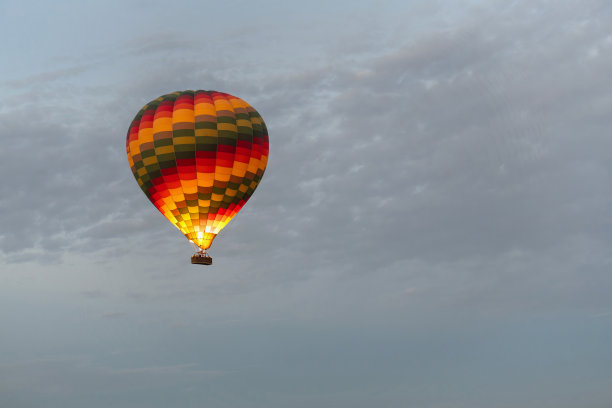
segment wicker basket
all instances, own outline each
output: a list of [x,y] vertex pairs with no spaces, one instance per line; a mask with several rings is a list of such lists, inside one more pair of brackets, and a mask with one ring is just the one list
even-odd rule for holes
[[199,254],[194,254],[191,258],[191,263],[193,264],[208,265],[212,265],[212,257],[211,257],[207,254],[203,254],[197,253]]

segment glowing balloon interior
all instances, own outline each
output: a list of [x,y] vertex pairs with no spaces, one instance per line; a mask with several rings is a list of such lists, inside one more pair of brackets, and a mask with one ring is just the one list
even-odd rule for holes
[[222,92],[197,90],[177,92],[162,96],[147,104],[139,111],[129,127],[126,145],[128,161],[135,178],[142,190],[159,211],[191,241],[203,251],[209,248],[214,238],[248,201],[262,178],[268,161],[269,145],[267,130],[264,121],[256,110],[240,98]]

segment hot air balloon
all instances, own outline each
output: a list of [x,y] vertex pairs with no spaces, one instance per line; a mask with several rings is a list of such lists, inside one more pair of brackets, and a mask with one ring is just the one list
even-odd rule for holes
[[195,91],[187,90],[164,95],[146,104],[136,115],[129,128],[126,142],[127,158],[133,174],[142,190],[156,208],[198,248],[198,252],[191,257],[194,264],[212,264],[212,259],[207,252],[214,239],[251,197],[263,176],[268,160],[269,146],[267,130],[264,121],[257,111],[242,99],[223,92],[199,90]]

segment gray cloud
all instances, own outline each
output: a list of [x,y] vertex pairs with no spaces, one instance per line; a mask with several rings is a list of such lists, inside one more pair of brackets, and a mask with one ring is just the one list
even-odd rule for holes
[[[99,109],[83,109],[78,106],[63,107],[47,116],[37,104],[4,115],[4,135],[22,134],[22,141],[3,153],[5,166],[21,156],[30,160],[3,189],[3,206],[15,209],[5,221],[3,251],[10,254],[28,247],[60,254],[72,247],[81,250],[111,248],[127,233],[139,241],[163,233],[159,223],[150,224],[152,207],[143,200],[127,172],[122,149],[123,129],[119,123],[129,122],[126,106],[143,104],[134,97],[155,88],[181,89],[181,83],[207,83],[244,88],[246,98],[262,112],[272,133],[270,168],[259,190],[237,221],[244,226],[228,244],[255,253],[261,247],[251,245],[263,235],[277,257],[299,265],[340,262],[346,270],[364,271],[376,266],[378,258],[392,263],[417,257],[436,263],[504,254],[514,251],[553,250],[580,235],[602,240],[604,231],[584,218],[585,207],[604,216],[609,198],[605,195],[607,143],[596,123],[605,124],[605,109],[585,109],[605,102],[608,91],[602,84],[609,60],[602,52],[608,47],[603,14],[595,18],[590,10],[567,6],[555,11],[557,19],[569,21],[556,27],[540,23],[551,17],[536,6],[531,10],[516,4],[500,12],[485,8],[456,26],[421,35],[377,55],[361,49],[332,58],[324,64],[296,71],[276,73],[255,85],[240,72],[232,80],[220,73],[228,62],[205,63],[194,56],[155,67],[162,55],[148,53],[152,70],[123,91],[127,97],[104,98]],[[601,24],[579,25],[585,17],[600,19]],[[580,57],[593,54],[599,50],[586,67]],[[155,38],[135,43],[164,45]],[[163,35],[174,43],[181,38],[176,35]],[[354,63],[340,64],[351,57]]]
[[[39,398],[45,398],[51,405],[71,398],[70,406],[75,406],[89,398],[99,399],[119,397],[125,401],[122,406],[134,406],[129,402],[139,390],[147,389],[163,399],[163,392],[154,392],[155,386],[167,389],[167,383],[179,383],[185,391],[202,380],[210,379],[227,374],[220,371],[202,369],[199,365],[190,363],[184,364],[137,367],[110,367],[102,365],[90,356],[79,357],[58,357],[28,361],[15,364],[5,364],[1,366],[1,373],[12,373],[11,376],[1,375],[0,400],[6,403],[16,403],[16,406],[33,406]],[[108,393],[105,389],[113,389],[120,394]],[[101,380],[106,387],[100,387]]]
[[64,79],[73,79],[81,73],[89,68],[85,66],[76,66],[71,68],[59,69],[54,71],[50,71],[28,76],[28,77],[22,79],[16,80],[3,81],[0,85],[10,87],[16,89],[32,88],[33,87],[43,85],[47,85],[56,81]]
[[124,317],[126,314],[123,312],[115,311],[117,312],[107,312],[101,315],[102,318],[107,319],[115,319]]
[[[124,400],[123,406],[167,406],[171,397],[182,396],[183,406],[278,406],[407,406],[440,407],[575,406],[574,400],[592,408],[609,401],[608,316],[610,312],[610,157],[611,64],[610,7],[601,1],[526,2],[449,5],[445,3],[357,5],[351,10],[326,9],[330,15],[263,24],[253,18],[231,27],[207,26],[211,35],[198,37],[199,25],[140,30],[114,43],[93,46],[74,58],[0,83],[9,96],[0,104],[0,174],[0,259],[7,310],[0,313],[9,334],[3,349],[48,356],[60,350],[88,354],[75,359],[0,361],[0,373],[16,373],[0,387],[0,404],[28,407],[49,399],[78,406],[98,383],[109,383],[109,394],[96,394],[96,402]],[[191,247],[145,198],[130,174],[124,151],[125,132],[132,117],[145,102],[174,89],[212,88],[241,96],[261,112],[270,131],[271,149],[268,171],[250,202],[214,242],[214,267],[197,269],[188,264]],[[525,391],[523,400],[508,393],[512,387]],[[40,391],[32,400],[24,397],[31,387]],[[72,378],[83,388],[68,390]],[[34,340],[44,331],[44,346]]]

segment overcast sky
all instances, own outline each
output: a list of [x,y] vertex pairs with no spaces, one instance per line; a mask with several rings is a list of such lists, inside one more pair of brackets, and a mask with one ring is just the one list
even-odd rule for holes
[[[10,408],[167,408],[313,408],[608,408],[612,400],[612,135],[612,5],[605,0],[527,1],[177,1],[62,1],[0,0],[0,33],[3,38],[0,89],[0,406]],[[212,268],[189,264],[192,246],[145,198],[132,175],[125,155],[125,136],[132,118],[144,104],[164,93],[188,89],[219,90],[243,98],[262,114],[270,135],[270,158],[266,174],[251,200],[214,242]]]

